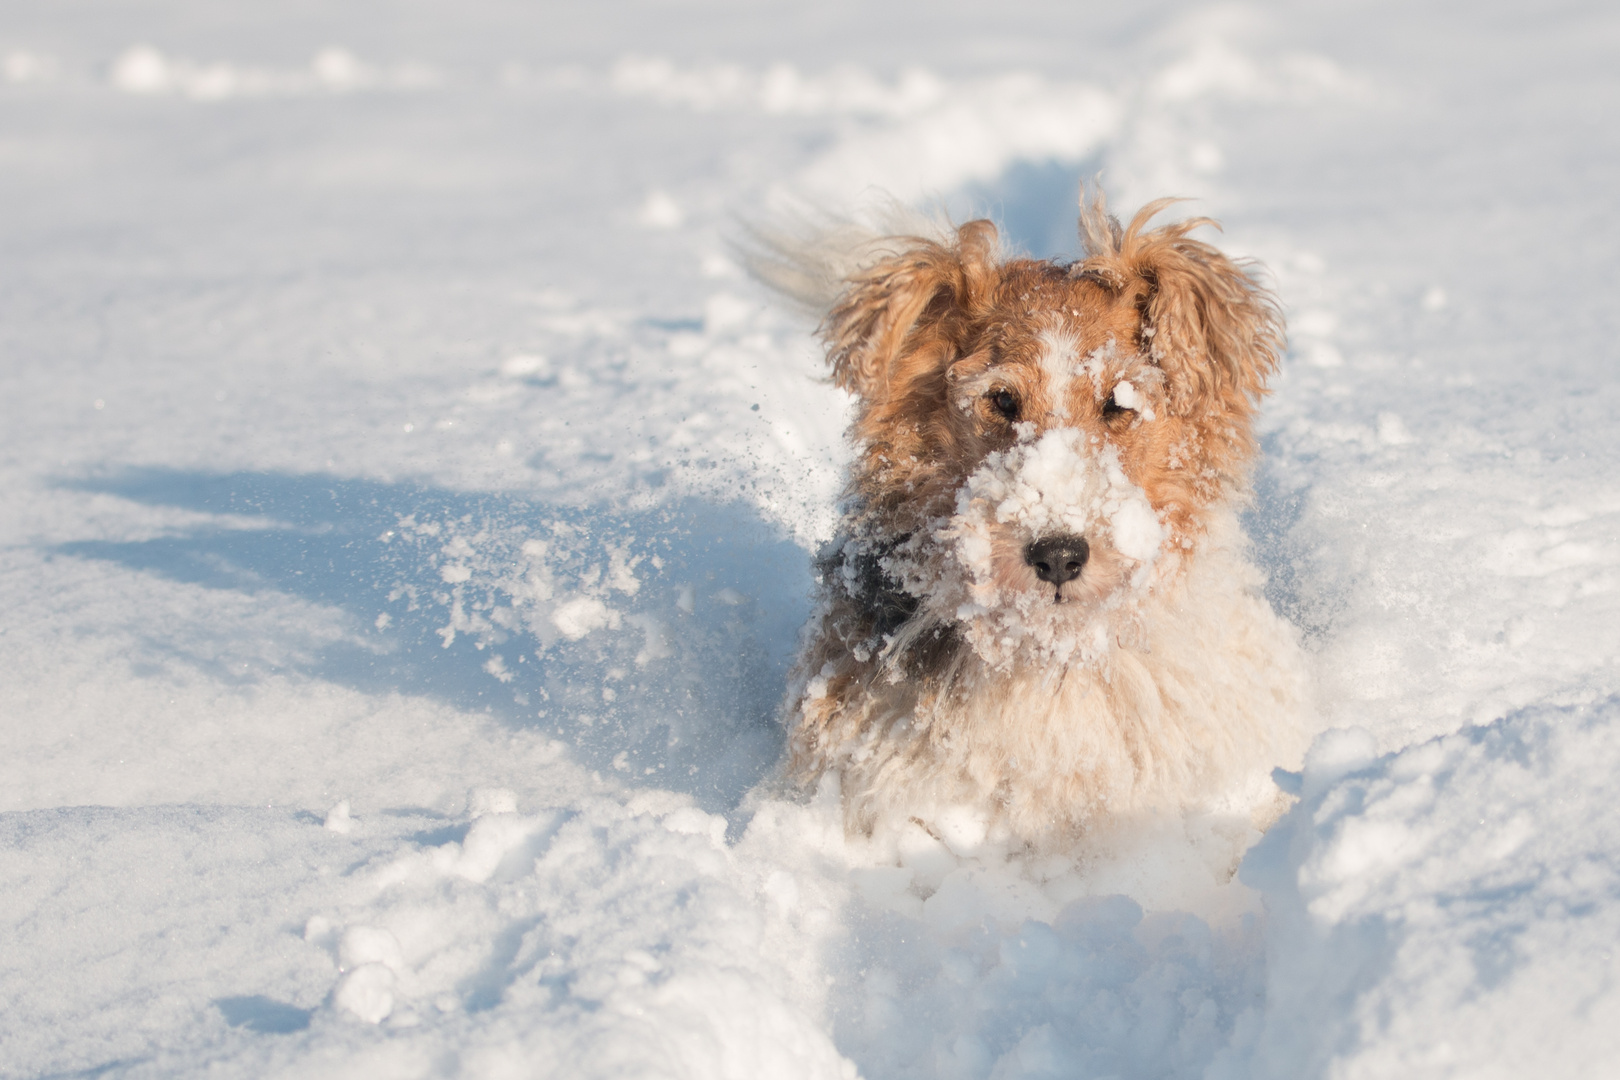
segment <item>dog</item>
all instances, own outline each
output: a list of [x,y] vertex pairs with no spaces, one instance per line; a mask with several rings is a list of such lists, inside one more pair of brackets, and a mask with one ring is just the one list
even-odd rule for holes
[[1084,256],[1073,263],[1006,256],[989,220],[883,235],[851,226],[769,236],[755,273],[806,306],[825,304],[820,332],[835,383],[854,397],[853,452],[837,535],[817,559],[819,593],[786,698],[790,774],[803,785],[837,779],[848,831],[868,834],[888,820],[934,825],[965,810],[1002,840],[1036,849],[1066,845],[1105,822],[1156,814],[1244,814],[1260,829],[1284,806],[1271,769],[1298,762],[1307,685],[1297,634],[1268,607],[1239,522],[1256,453],[1255,414],[1284,345],[1283,316],[1255,268],[1191,236],[1208,218],[1149,227],[1173,199],[1151,202],[1123,227],[1098,194],[1081,200],[1079,227]]

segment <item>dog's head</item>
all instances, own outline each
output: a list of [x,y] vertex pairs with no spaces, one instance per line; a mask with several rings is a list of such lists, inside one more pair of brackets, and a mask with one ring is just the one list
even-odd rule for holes
[[1100,198],[1081,213],[1087,256],[1073,265],[999,257],[995,227],[985,220],[962,225],[950,241],[893,241],[888,255],[853,275],[823,327],[835,379],[859,399],[853,430],[859,452],[852,482],[853,532],[843,565],[849,575],[861,558],[906,598],[907,620],[882,631],[903,642],[906,629],[950,624],[989,662],[1004,663],[1025,647],[1062,659],[1096,656],[1131,625],[1142,598],[1161,585],[1199,545],[1211,508],[1241,492],[1254,451],[1253,416],[1282,344],[1281,319],[1273,299],[1244,268],[1189,235],[1204,219],[1149,229],[1148,222],[1169,200],[1149,204],[1125,229],[1107,215]]

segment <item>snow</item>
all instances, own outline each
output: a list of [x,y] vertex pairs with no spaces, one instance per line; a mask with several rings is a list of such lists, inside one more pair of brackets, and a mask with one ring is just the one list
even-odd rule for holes
[[1329,1048],[1346,1047],[1331,1064],[1339,1076],[1440,1076],[1602,1075],[1620,1052],[1620,995],[1616,995],[1617,839],[1613,815],[1592,812],[1620,762],[1620,706],[1613,698],[1585,706],[1539,706],[1381,758],[1373,758],[1371,734],[1361,731],[1319,747],[1304,768],[1304,800],[1244,863],[1244,878],[1265,890],[1272,922],[1267,1015],[1246,1046],[1244,1067],[1228,1064],[1226,1075],[1279,1077],[1328,1066]]
[[[1600,5],[1249,6],[550,4],[224,6],[155,0],[109,7],[24,1],[0,15],[0,411],[0,927],[0,1076],[1209,1077],[1606,1075],[1617,1052],[1620,817],[1606,791],[1620,752],[1620,422],[1615,345],[1616,17]],[[731,255],[739,221],[798,198],[838,207],[880,186],[913,203],[990,211],[1034,254],[1072,254],[1076,182],[1100,170],[1116,209],[1175,193],[1224,223],[1223,248],[1265,261],[1290,312],[1292,348],[1262,416],[1266,458],[1246,522],[1276,607],[1305,635],[1320,716],[1294,808],[1250,850],[1234,882],[1198,854],[1231,845],[1162,824],[1122,832],[1085,859],[1034,860],[999,849],[979,821],[872,842],[844,837],[831,788],[797,800],[775,786],[775,710],[809,599],[809,553],[831,530],[845,412],[800,318],[771,308]]]
[[[1024,522],[1033,536],[1049,531],[1087,537],[1102,530],[1131,560],[1146,561],[1155,554],[1164,535],[1143,492],[1126,478],[1112,446],[1090,455],[1077,429],[1053,428],[1034,441],[1023,441],[1004,453],[991,454],[963,488],[961,512],[981,504],[990,520]],[[1120,524],[1134,524],[1137,517],[1146,515],[1150,536],[1111,535]]]
[[1112,401],[1121,408],[1141,412],[1146,420],[1154,419],[1153,410],[1147,405],[1146,400],[1136,386],[1130,382],[1123,380],[1116,384],[1112,392]]

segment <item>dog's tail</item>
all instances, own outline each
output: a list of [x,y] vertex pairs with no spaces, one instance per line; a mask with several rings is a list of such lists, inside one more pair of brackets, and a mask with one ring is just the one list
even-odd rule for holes
[[925,243],[949,243],[955,231],[942,215],[931,216],[906,206],[890,196],[875,197],[853,215],[843,216],[802,204],[780,209],[765,218],[742,222],[743,237],[733,245],[734,252],[755,279],[807,316],[819,320],[833,307],[855,275],[880,261]]

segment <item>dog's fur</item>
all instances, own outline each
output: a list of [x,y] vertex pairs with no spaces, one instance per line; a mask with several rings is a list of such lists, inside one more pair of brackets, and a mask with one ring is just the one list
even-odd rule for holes
[[[836,383],[856,396],[852,464],[838,537],[820,556],[821,601],[807,632],[788,706],[792,774],[807,784],[831,770],[840,776],[847,826],[862,832],[885,820],[929,821],[963,806],[988,817],[1003,836],[1039,847],[1067,842],[1107,818],[1204,810],[1270,815],[1278,801],[1269,770],[1298,758],[1304,671],[1292,631],[1267,607],[1237,519],[1256,449],[1253,418],[1284,341],[1281,313],[1253,272],[1189,235],[1207,219],[1148,227],[1170,199],[1149,204],[1123,229],[1098,196],[1080,212],[1084,259],[1072,264],[1003,257],[990,221],[883,236],[844,225],[807,238],[775,236],[755,271],[806,305],[828,304],[821,330]],[[1080,577],[1055,584],[1037,577],[1029,544],[1054,534],[1086,540]]]

